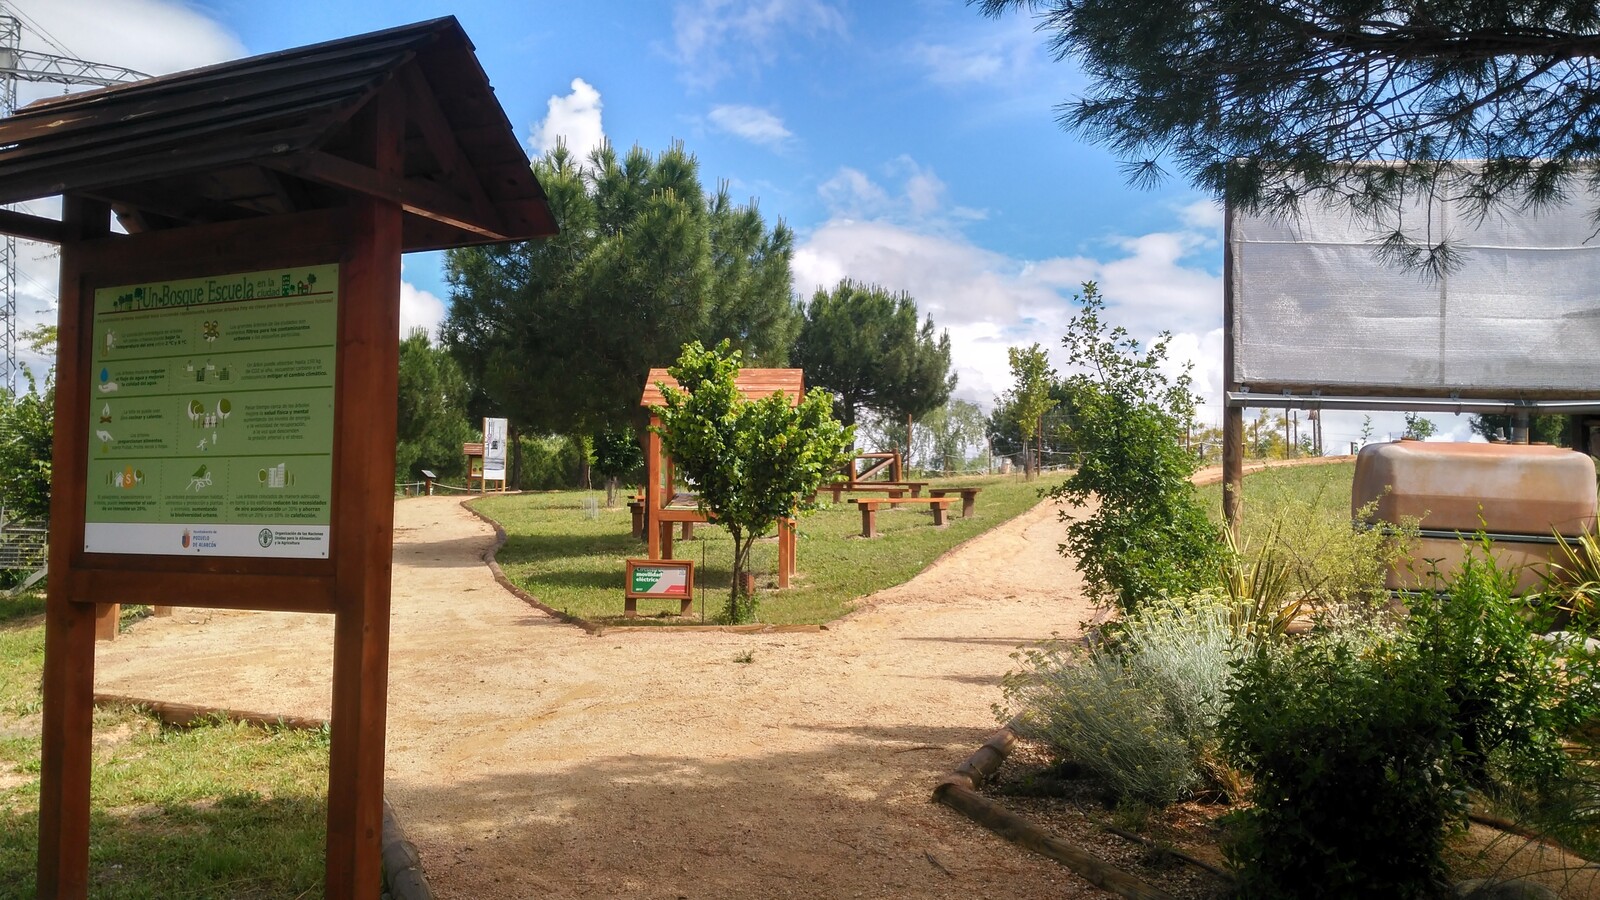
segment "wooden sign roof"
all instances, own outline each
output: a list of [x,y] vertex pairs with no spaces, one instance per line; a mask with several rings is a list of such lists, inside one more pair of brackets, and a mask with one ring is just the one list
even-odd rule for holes
[[[525,152],[498,101],[463,29],[449,17],[37,102],[0,123],[0,204],[57,194],[73,194],[109,202],[129,232],[138,232],[341,206],[355,193],[397,201],[406,210],[402,249],[411,251],[554,235],[558,229]],[[403,177],[385,176],[352,156],[351,122],[383,88],[394,83],[404,93]],[[41,240],[60,241],[59,221],[3,210],[0,231]]]
[[[766,397],[774,393],[783,393],[791,406],[797,406],[804,395],[803,370],[796,368],[747,368],[741,370],[736,379],[736,385],[743,397],[747,399]],[[665,402],[658,384],[663,382],[675,388],[680,387],[675,379],[670,376],[665,368],[652,368],[648,374],[641,402],[642,407],[659,406]]]

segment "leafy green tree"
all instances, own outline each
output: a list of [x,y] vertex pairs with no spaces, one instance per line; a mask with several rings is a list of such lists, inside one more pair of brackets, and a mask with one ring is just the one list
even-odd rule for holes
[[1404,437],[1423,440],[1434,435],[1437,430],[1436,424],[1416,413],[1406,412],[1404,416],[1405,428]]
[[781,222],[768,229],[754,205],[733,204],[725,187],[708,197],[700,182],[698,161],[678,143],[655,155],[637,147],[622,155],[606,144],[581,161],[561,145],[532,164],[562,231],[548,240],[452,250],[445,259],[453,303],[441,336],[485,398],[524,431],[587,435],[612,427],[642,424],[638,401],[645,372],[675,358],[684,342],[726,338],[760,364],[781,366],[798,327],[798,311],[789,290],[793,235]]
[[809,384],[827,389],[836,397],[836,414],[845,425],[855,425],[863,409],[894,422],[923,415],[945,404],[957,381],[951,371],[949,333],[936,336],[931,315],[919,327],[916,303],[907,293],[892,294],[882,287],[844,280],[829,290],[819,288],[804,309],[804,318],[793,353],[793,362],[803,369]]
[[592,453],[594,470],[606,479],[607,509],[616,505],[616,496],[621,479],[639,470],[644,461],[644,455],[637,436],[630,428],[615,428],[599,432],[594,436]]
[[1051,395],[1051,386],[1057,379],[1057,374],[1050,364],[1047,353],[1037,342],[1026,348],[1011,347],[1007,349],[1008,360],[1013,380],[1013,386],[1006,396],[1006,403],[1024,445],[1037,437],[1038,445],[1029,474],[1030,479],[1038,474],[1043,458],[1043,417],[1057,403]]
[[0,386],[0,521],[16,519],[49,519],[52,454],[54,397],[53,371],[47,374],[44,384],[40,386],[31,371],[24,365],[22,372],[25,389],[16,391]]
[[1050,495],[1077,508],[1095,505],[1089,517],[1075,518],[1063,509],[1061,519],[1069,523],[1062,553],[1073,555],[1093,597],[1129,612],[1162,593],[1181,594],[1199,589],[1216,569],[1220,551],[1217,533],[1189,481],[1196,467],[1196,457],[1184,449],[1185,423],[1191,420],[1196,400],[1187,371],[1171,381],[1159,368],[1167,357],[1167,332],[1146,349],[1122,327],[1108,327],[1103,319],[1104,302],[1094,282],[1087,282],[1063,340],[1072,365],[1082,370],[1066,379],[1074,400],[1073,433],[1079,456],[1078,467],[1065,482],[1050,489]]
[[[1529,440],[1559,446],[1571,446],[1570,431],[1570,418],[1562,415],[1540,415],[1531,417]],[[1512,417],[1505,415],[1484,414],[1473,416],[1470,425],[1472,431],[1488,439],[1498,438],[1502,432],[1509,438],[1513,426]]]
[[[52,459],[54,396],[54,366],[47,370],[42,387],[28,367],[23,366],[21,372],[25,385],[25,390],[13,391],[0,386],[0,520],[25,519],[47,520],[49,515]],[[34,353],[54,356],[57,340],[57,326],[41,325],[20,335]]]
[[[994,399],[994,406],[988,418],[987,429],[996,456],[1018,456],[1026,447],[1008,393]],[[1055,378],[1050,385],[1050,397],[1055,403],[1045,415],[1043,432],[1048,446],[1071,447],[1070,429],[1073,399],[1064,382]]]
[[922,460],[924,466],[937,471],[954,472],[964,468],[971,451],[985,447],[987,421],[980,408],[968,401],[952,398],[943,406],[924,415],[913,446],[913,457]]
[[[1090,83],[1086,95],[1062,106],[1061,124],[1120,155],[1135,184],[1158,183],[1173,164],[1196,185],[1244,206],[1291,212],[1308,198],[1339,203],[1390,232],[1384,243],[1405,262],[1439,271],[1450,264],[1448,235],[1403,231],[1397,212],[1405,198],[1428,200],[1443,179],[1482,207],[1547,203],[1565,195],[1574,181],[1595,183],[1600,173],[1588,165],[1600,157],[1592,115],[1600,99],[1595,60],[1600,54],[1600,7],[1590,2],[1535,2],[1319,0],[1146,0],[974,0],[988,16],[1022,8],[1039,12],[1055,56],[1080,64]],[[1344,165],[1351,160],[1394,163],[1362,170]],[[1487,160],[1469,168],[1448,161]]]
[[694,341],[668,370],[680,387],[662,384],[664,405],[656,409],[663,448],[698,494],[700,509],[729,531],[734,543],[731,587],[726,616],[731,623],[752,619],[755,605],[741,585],[753,542],[772,528],[779,519],[810,508],[810,499],[820,485],[843,465],[852,430],[833,419],[831,395],[813,387],[794,408],[780,392],[763,398],[743,399],[735,384],[743,356],[726,340],[710,351]]
[[424,329],[415,329],[400,343],[396,467],[396,472],[408,478],[420,477],[422,469],[429,469],[444,478],[456,478],[464,475],[466,464],[461,445],[476,438],[476,431],[467,419],[468,384],[456,361],[444,348],[433,345]]

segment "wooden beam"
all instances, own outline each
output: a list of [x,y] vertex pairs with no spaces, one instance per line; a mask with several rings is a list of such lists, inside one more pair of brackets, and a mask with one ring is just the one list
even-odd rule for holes
[[[83,516],[86,486],[83,478],[58,478],[53,485],[50,568],[61,576],[49,578],[47,589],[37,871],[37,897],[79,900],[88,894],[90,795],[96,607],[71,572],[72,541],[57,532]],[[64,198],[58,348],[60,363],[54,419],[53,456],[57,472],[69,472],[82,464],[87,435],[91,335],[88,327],[93,295],[85,290],[80,242],[110,234],[110,211],[107,205],[70,195]]]
[[395,204],[408,213],[439,221],[494,240],[510,240],[497,216],[485,222],[482,214],[434,183],[405,178],[399,174],[383,174],[365,165],[325,152],[312,152],[281,160],[269,159],[262,163],[299,177]]
[[7,209],[0,209],[0,234],[7,234],[26,239],[58,244],[64,243],[65,232],[64,222]]
[[[377,899],[382,887],[381,848],[393,526],[394,447],[397,428],[396,404],[382,400],[397,393],[402,210],[395,200],[370,195],[354,199],[354,226],[341,264],[333,512],[332,533],[338,608],[335,615],[325,891],[328,897]],[[393,83],[384,88],[355,122],[357,145],[371,166],[359,166],[387,182],[399,179],[404,121],[403,96]]]
[[428,149],[441,167],[441,180],[447,189],[456,188],[465,193],[462,199],[481,221],[494,223],[499,234],[508,233],[500,215],[478,178],[476,168],[467,160],[450,124],[445,118],[437,98],[415,63],[402,67],[400,78],[409,95],[406,109],[412,123],[417,126]]
[[1236,339],[1232,238],[1233,211],[1231,204],[1225,204],[1224,218],[1223,289],[1223,383],[1224,387],[1222,473],[1222,499],[1224,523],[1237,541],[1239,536],[1242,513],[1243,445],[1243,409],[1229,406],[1226,401],[1227,393],[1240,389],[1235,370],[1234,343]]

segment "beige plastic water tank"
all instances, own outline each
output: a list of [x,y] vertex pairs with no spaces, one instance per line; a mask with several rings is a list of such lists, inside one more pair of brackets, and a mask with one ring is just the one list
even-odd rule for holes
[[1543,445],[1427,442],[1404,440],[1365,446],[1358,455],[1352,495],[1352,514],[1358,516],[1369,503],[1375,504],[1367,524],[1418,522],[1423,535],[1409,562],[1398,563],[1387,578],[1390,589],[1428,587],[1427,571],[1433,567],[1446,576],[1458,569],[1465,552],[1457,533],[1470,536],[1481,529],[1494,537],[1494,556],[1503,567],[1519,567],[1519,590],[1537,589],[1541,569],[1559,553],[1551,532],[1574,536],[1594,527],[1597,501],[1595,460],[1584,453]]

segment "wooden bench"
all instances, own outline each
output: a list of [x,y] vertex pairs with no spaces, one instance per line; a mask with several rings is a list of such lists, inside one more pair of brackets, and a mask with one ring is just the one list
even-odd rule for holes
[[843,492],[870,493],[886,493],[892,498],[901,498],[908,492],[914,498],[919,497],[923,488],[927,486],[929,482],[838,482],[826,487],[831,490],[834,504],[841,502]]
[[929,497],[943,497],[953,494],[959,494],[962,500],[961,518],[967,518],[974,514],[976,497],[982,488],[972,487],[962,487],[958,488],[943,488],[929,489]]
[[889,498],[853,498],[852,502],[859,506],[862,516],[862,537],[867,538],[877,537],[876,524],[876,513],[879,508],[905,504],[924,504],[930,507],[936,527],[943,527],[946,523],[946,513],[948,505],[953,502],[951,498],[893,497]]
[[637,496],[626,504],[630,510],[632,521],[632,536],[641,540],[645,538],[645,506],[646,500],[642,497]]

